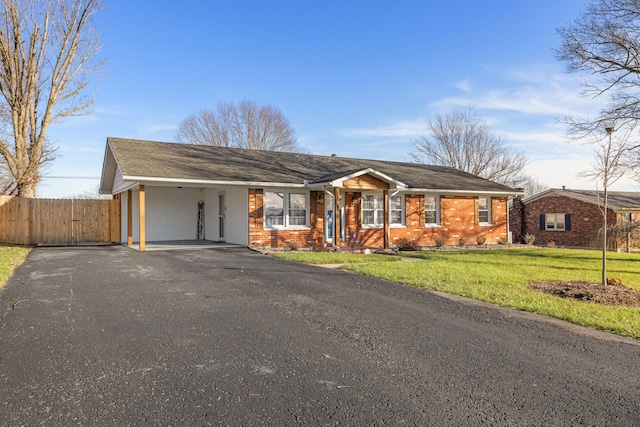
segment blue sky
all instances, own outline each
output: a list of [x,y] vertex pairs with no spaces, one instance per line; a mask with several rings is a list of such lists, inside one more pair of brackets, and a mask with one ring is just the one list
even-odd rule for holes
[[[564,139],[565,128],[557,120],[567,115],[587,115],[597,111],[601,100],[579,98],[578,76],[566,74],[552,53],[559,43],[555,29],[573,20],[587,3],[582,0],[538,0],[532,3],[507,0],[392,1],[199,1],[137,1],[112,0],[95,19],[101,32],[108,72],[101,80],[92,114],[52,125],[48,135],[59,147],[59,157],[50,167],[37,192],[40,197],[66,197],[93,190],[99,181],[106,138],[110,136],[173,142],[177,124],[188,115],[224,102],[252,99],[261,104],[271,103],[283,111],[295,129],[300,143],[316,154],[406,161],[412,141],[426,133],[426,121],[436,113],[447,113],[456,107],[471,105],[487,122],[492,131],[526,152],[531,160],[527,172],[549,186],[592,189],[595,184],[575,176],[589,167],[593,148]],[[638,184],[628,178],[613,186],[612,190],[638,190]]]

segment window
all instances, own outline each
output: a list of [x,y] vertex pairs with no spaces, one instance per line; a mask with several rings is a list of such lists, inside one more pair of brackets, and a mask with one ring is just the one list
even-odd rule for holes
[[264,191],[264,205],[265,227],[272,227],[307,226],[307,195],[303,193],[273,192]]
[[265,226],[280,226],[284,225],[284,193],[280,192],[264,192],[264,199]]
[[559,213],[553,213],[551,214],[546,214],[545,217],[546,230],[550,230],[563,231],[565,230],[565,214]]
[[366,226],[383,226],[384,222],[383,217],[384,217],[383,206],[383,195],[365,194],[362,198],[362,224]]
[[389,203],[390,205],[389,210],[390,216],[389,221],[390,225],[404,225],[404,197],[401,195],[397,195],[389,197]]
[[431,226],[439,224],[439,196],[425,196],[425,225],[431,225]]
[[481,224],[490,224],[490,217],[491,219],[490,210],[490,198],[486,197],[479,197],[478,202],[478,222]]
[[293,225],[302,226],[306,225],[306,195],[302,193],[289,193],[289,225]]
[[621,214],[622,224],[624,225],[628,225],[634,222],[634,214],[632,213],[623,213]]

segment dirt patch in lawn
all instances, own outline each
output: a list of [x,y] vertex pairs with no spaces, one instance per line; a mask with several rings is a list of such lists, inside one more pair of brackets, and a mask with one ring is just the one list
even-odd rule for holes
[[532,282],[527,285],[528,288],[552,294],[560,297],[569,298],[615,306],[640,307],[640,290],[635,289],[624,286],[618,281],[610,279],[607,285],[583,281],[561,282],[545,281],[547,282]]

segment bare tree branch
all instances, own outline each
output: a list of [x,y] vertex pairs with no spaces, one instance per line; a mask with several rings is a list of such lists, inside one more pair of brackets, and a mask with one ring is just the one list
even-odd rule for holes
[[562,43],[555,53],[557,58],[566,64],[567,71],[586,75],[592,78],[583,80],[583,96],[597,97],[607,93],[617,100],[614,107],[605,107],[594,117],[575,118],[569,117],[564,119],[569,128],[569,136],[575,139],[581,139],[593,133],[598,134],[613,118],[622,124],[640,119],[640,2],[636,0],[592,0],[574,22],[557,30]]
[[[12,191],[19,196],[34,197],[40,179],[42,166],[54,159],[55,147],[51,146],[46,137],[49,125],[65,117],[87,114],[93,103],[93,91],[87,92],[90,85],[89,74],[101,71],[103,64],[98,58],[101,48],[98,35],[94,30],[92,18],[101,8],[101,0],[0,0],[0,90],[3,100],[0,104],[0,122],[9,122],[11,131],[11,136],[0,135],[0,154],[14,182]],[[3,115],[4,109],[9,114]]]
[[203,109],[196,115],[190,115],[179,124],[175,139],[180,142],[184,143],[252,149],[269,151],[308,152],[305,148],[299,145],[294,131],[288,120],[281,111],[272,105],[258,106],[254,100],[244,100],[237,103],[219,103],[215,111]]
[[415,162],[450,166],[502,184],[514,186],[528,179],[523,172],[528,161],[524,152],[510,146],[503,140],[489,131],[484,120],[475,114],[471,107],[464,109],[456,109],[447,115],[437,114],[427,123],[431,134],[423,136],[414,141],[409,155]]

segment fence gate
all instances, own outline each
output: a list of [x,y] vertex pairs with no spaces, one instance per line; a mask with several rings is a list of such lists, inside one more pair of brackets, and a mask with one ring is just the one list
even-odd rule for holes
[[98,199],[34,199],[0,196],[0,242],[33,245],[72,245],[80,243],[97,243],[120,242],[120,200]]

